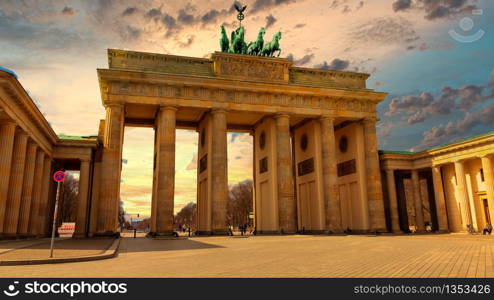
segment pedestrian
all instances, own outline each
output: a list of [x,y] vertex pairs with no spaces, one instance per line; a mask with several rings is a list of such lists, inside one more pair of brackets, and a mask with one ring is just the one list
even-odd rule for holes
[[483,235],[486,235],[488,233],[490,236],[492,232],[492,225],[489,223],[487,223],[483,230]]

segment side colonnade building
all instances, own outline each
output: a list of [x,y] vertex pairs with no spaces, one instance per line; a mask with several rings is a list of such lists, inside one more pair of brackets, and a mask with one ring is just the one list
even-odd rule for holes
[[453,143],[432,148],[418,153],[399,151],[380,151],[380,158],[384,190],[387,207],[388,221],[387,228],[392,232],[426,231],[427,224],[432,227],[428,230],[444,232],[465,232],[469,230],[479,232],[493,221],[494,209],[494,131],[483,135],[466,139]]
[[80,170],[79,191],[79,197],[77,211],[77,221],[79,225],[75,232],[76,236],[84,236],[88,225],[85,219],[90,202],[91,179],[94,149],[99,146],[96,137],[85,137],[57,136],[45,118],[22,86],[13,72],[0,68],[0,238],[13,238],[20,237],[27,238],[48,236],[51,232],[51,222],[53,214],[56,189],[56,183],[51,179],[55,169],[74,170]]
[[[376,106],[388,95],[365,87],[369,74],[294,67],[287,59],[262,57],[215,52],[209,59],[108,49],[109,68],[97,70],[102,102],[107,115],[99,124],[98,135],[93,137],[57,136],[12,72],[0,70],[0,236],[5,237],[45,236],[49,231],[48,221],[53,217],[55,183],[51,179],[54,169],[80,170],[76,226],[76,236],[105,236],[117,234],[124,130],[127,125],[154,128],[154,164],[151,207],[151,236],[172,235],[174,230],[173,217],[175,186],[175,157],[176,129],[189,129],[198,131],[197,206],[197,234],[210,235],[227,234],[228,173],[227,131],[248,132],[253,136],[254,222],[257,233],[320,233],[408,231],[414,226],[414,230],[423,231],[427,221],[435,229],[443,231],[463,231],[465,222],[471,222],[478,230],[486,222],[480,214],[482,206],[473,200],[470,194],[485,191],[488,210],[492,209],[492,136],[479,137],[487,142],[474,144],[472,154],[482,144],[482,159],[475,163],[454,162],[454,169],[446,161],[454,156],[462,157],[452,145],[419,153],[377,152]],[[480,161],[487,184],[475,185],[469,183]],[[451,174],[460,172],[464,174],[452,188],[447,184]]]

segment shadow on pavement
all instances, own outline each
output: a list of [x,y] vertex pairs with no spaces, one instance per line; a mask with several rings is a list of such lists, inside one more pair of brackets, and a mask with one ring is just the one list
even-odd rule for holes
[[135,238],[129,237],[124,237],[121,244],[120,249],[121,252],[137,252],[160,251],[169,251],[186,250],[201,249],[220,248],[224,248],[223,246],[207,243],[200,241],[188,239],[152,239],[144,237],[139,237]]

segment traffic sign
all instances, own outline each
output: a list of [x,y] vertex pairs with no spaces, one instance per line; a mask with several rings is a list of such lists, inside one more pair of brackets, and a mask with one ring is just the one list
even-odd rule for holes
[[55,173],[53,177],[56,182],[63,182],[65,178],[65,173],[62,171],[59,171],[55,172]]

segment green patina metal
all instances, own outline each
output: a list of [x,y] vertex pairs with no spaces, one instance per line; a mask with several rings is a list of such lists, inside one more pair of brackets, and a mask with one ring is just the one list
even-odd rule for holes
[[221,36],[220,41],[220,48],[222,52],[225,52],[239,54],[244,54],[256,56],[274,57],[273,56],[279,57],[281,53],[281,50],[279,46],[279,41],[281,38],[281,32],[275,33],[272,40],[268,43],[264,43],[265,28],[260,28],[257,38],[255,41],[248,43],[245,40],[245,29],[242,25],[242,21],[244,18],[244,12],[247,6],[240,7],[235,3],[235,7],[238,12],[237,18],[239,21],[239,27],[232,32],[229,40],[224,26],[220,26],[220,32]]
[[58,135],[58,138],[61,140],[69,140],[76,141],[97,140],[97,137],[95,136],[76,136],[62,135]]

